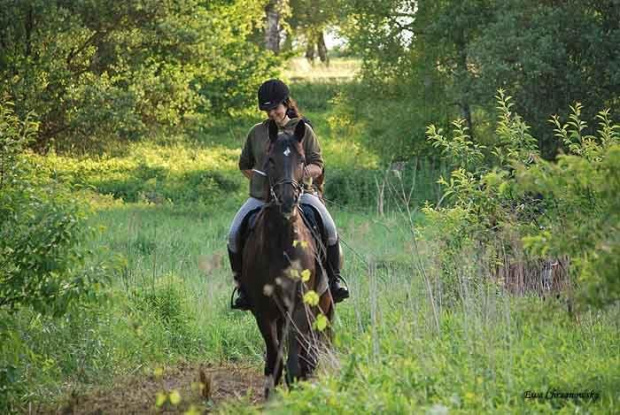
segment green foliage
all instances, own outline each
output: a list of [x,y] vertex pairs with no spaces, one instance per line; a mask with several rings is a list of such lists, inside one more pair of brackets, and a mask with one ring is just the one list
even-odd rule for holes
[[[563,318],[546,314],[544,320],[533,316],[531,311],[544,312],[534,301],[511,307],[510,321],[488,315],[491,321],[483,322],[484,316],[476,313],[453,312],[442,315],[444,334],[432,337],[419,321],[427,317],[401,305],[397,312],[408,316],[407,324],[396,321],[390,332],[377,326],[364,332],[359,332],[343,341],[346,345],[345,352],[339,356],[342,368],[322,374],[318,381],[305,383],[290,391],[282,391],[282,398],[270,404],[271,414],[322,412],[348,414],[385,412],[390,413],[549,413],[582,411],[605,412],[618,401],[613,387],[617,379],[612,368],[601,360],[581,366],[569,363],[569,359],[583,359],[583,355],[592,353],[593,343],[569,334],[571,330]],[[525,391],[555,390],[595,391],[599,399],[524,399]],[[613,335],[605,330],[605,323],[587,323],[587,333],[604,342],[606,346],[596,345],[597,351],[617,363],[613,350]],[[497,311],[502,313],[507,310],[501,301]],[[529,315],[515,310],[527,307]],[[389,309],[388,304],[382,304],[381,310]],[[551,361],[555,362],[553,369],[548,366]]]
[[36,134],[38,124],[29,118],[22,121],[13,111],[12,104],[0,105],[0,206],[0,319],[0,335],[3,339],[0,346],[0,412],[12,411],[15,403],[24,392],[25,361],[45,372],[53,371],[52,364],[47,358],[25,345],[15,325],[19,314],[32,313],[31,327],[37,318],[58,318],[65,315],[87,299],[93,299],[106,276],[106,267],[87,258],[93,251],[88,251],[81,245],[93,234],[92,229],[85,224],[86,206],[76,198],[69,188],[52,180],[41,172],[40,166],[24,155],[25,148]]
[[[533,298],[513,301],[500,290],[488,290],[471,284],[463,301],[440,312],[441,336],[434,329],[422,276],[410,266],[419,257],[407,250],[409,230],[399,217],[378,217],[332,208],[342,239],[366,260],[380,264],[373,277],[355,254],[345,246],[345,275],[356,296],[338,306],[338,317],[331,326],[336,334],[334,356],[322,361],[318,379],[289,392],[285,391],[266,407],[254,408],[248,400],[242,411],[272,411],[279,413],[324,411],[360,413],[391,409],[395,412],[423,412],[439,403],[456,412],[518,412],[586,409],[603,412],[617,404],[617,310],[585,314],[578,328],[562,314],[553,314],[543,301]],[[110,295],[96,306],[56,319],[24,313],[12,317],[15,332],[4,352],[20,357],[14,361],[15,397],[25,412],[29,402],[46,404],[83,387],[94,386],[103,394],[124,379],[147,378],[153,371],[142,374],[143,368],[187,362],[251,366],[260,380],[264,346],[251,313],[233,313],[227,308],[233,283],[223,253],[223,242],[235,208],[214,212],[136,204],[101,210],[90,220],[106,230],[89,245],[102,246],[126,257],[126,264],[113,280]],[[597,390],[602,395],[598,403],[563,401],[527,401],[520,398],[524,390],[554,388]],[[427,264],[439,251],[429,241],[423,241],[419,258]],[[464,282],[470,282],[478,270],[470,264]],[[218,405],[218,410],[239,413],[239,409]],[[471,257],[459,257],[461,263],[471,262]],[[179,328],[165,321],[183,322]],[[586,361],[584,365],[574,365],[575,360]],[[329,362],[340,362],[333,370]]]
[[510,90],[517,104],[517,110],[531,128],[544,158],[554,158],[558,145],[547,125],[547,118],[562,111],[576,100],[582,100],[587,111],[586,118],[593,119],[595,108],[610,108],[616,112],[619,103],[618,60],[614,51],[620,39],[620,31],[615,23],[620,19],[620,9],[616,1],[544,2],[533,0],[465,0],[420,1],[400,0],[380,1],[368,0],[342,0],[340,6],[344,20],[342,31],[350,41],[352,50],[363,59],[360,87],[349,91],[347,104],[370,128],[369,146],[375,145],[385,158],[413,152],[419,155],[426,149],[424,135],[412,133],[422,125],[437,124],[445,129],[450,119],[463,118],[470,134],[482,143],[487,138],[492,139],[494,132],[487,127],[493,122],[494,104],[491,98],[498,87]]
[[[338,11],[338,1],[314,0],[289,0],[290,10],[290,17],[286,18],[286,22],[289,27],[289,38],[293,35],[299,40],[305,43],[306,49],[310,48],[314,50],[318,35],[323,35],[324,32],[332,26],[337,23]],[[286,43],[293,44],[290,41]]]
[[262,79],[273,73],[277,59],[248,40],[260,22],[261,0],[249,2],[201,2],[194,0],[163,3],[151,0],[132,2],[113,1],[69,2],[56,3],[38,0],[20,2],[0,1],[0,37],[4,40],[0,55],[0,96],[8,96],[16,105],[16,111],[22,115],[35,111],[42,123],[34,147],[42,151],[53,147],[59,150],[87,151],[108,148],[112,142],[133,141],[153,132],[178,130],[185,128],[195,131],[210,119],[208,115],[254,104],[254,92]]
[[541,157],[535,139],[528,132],[529,128],[513,110],[511,100],[501,90],[498,96],[499,112],[496,134],[497,140],[490,153],[484,154],[481,147],[474,143],[462,128],[462,123],[455,123],[455,138],[451,140],[445,138],[431,126],[428,132],[433,145],[442,147],[445,154],[452,159],[455,167],[449,178],[440,181],[445,188],[444,198],[450,201],[452,207],[424,209],[433,224],[447,242],[462,247],[478,240],[484,247],[489,265],[500,264],[506,267],[523,256],[522,248],[535,257],[546,258],[569,258],[571,279],[577,284],[579,298],[600,307],[620,300],[620,286],[618,282],[618,231],[620,224],[618,194],[620,163],[618,146],[620,125],[614,124],[607,110],[598,114],[599,128],[597,135],[584,134],[588,124],[581,118],[581,104],[573,106],[568,122],[562,123],[559,117],[552,118],[559,145],[567,149],[567,154],[560,155],[557,162],[544,161]]
[[588,125],[579,118],[580,105],[576,104],[567,124],[560,126],[559,118],[553,118],[558,128],[557,133],[567,150],[567,154],[561,155],[557,163],[540,162],[528,169],[518,168],[518,186],[525,191],[536,191],[542,195],[546,213],[541,219],[542,231],[528,234],[524,241],[534,252],[555,256],[566,255],[571,258],[571,266],[586,300],[599,307],[606,306],[620,300],[620,282],[618,278],[620,271],[620,241],[618,237],[620,228],[620,207],[618,196],[620,189],[620,124],[613,123],[607,110],[598,114],[599,128],[597,136],[581,134]]
[[187,315],[184,313],[185,301],[181,288],[183,282],[178,277],[170,276],[164,276],[156,281],[155,285],[151,287],[142,287],[135,289],[132,295],[133,302],[138,310],[143,312],[152,313],[152,316],[161,321],[166,325],[171,328],[184,325],[183,317]]
[[[347,85],[335,100],[335,107],[329,121],[337,132],[354,129],[349,133],[353,139],[378,156],[385,162],[392,160],[407,160],[413,157],[428,157],[434,155],[425,139],[423,126],[433,123],[439,123],[454,114],[447,105],[434,105],[433,96],[438,85],[415,61],[402,62],[402,68],[409,68],[409,72],[395,74],[374,63],[364,62],[362,69],[363,81]],[[412,85],[403,85],[398,82],[407,78]],[[425,91],[421,83],[427,83],[429,90]]]
[[553,114],[560,113],[578,99],[585,104],[587,119],[593,119],[598,108],[610,108],[614,111],[618,110],[618,97],[620,92],[617,73],[620,63],[613,53],[620,38],[620,31],[616,23],[620,17],[620,8],[616,1],[548,2],[525,0],[495,2],[491,18],[479,37],[469,47],[471,62],[481,76],[477,77],[479,100],[501,87],[511,91],[517,105],[516,109],[532,127],[533,134],[538,138],[541,153],[546,156],[552,155],[558,146],[547,126],[547,120]]
[[373,168],[361,168],[354,165],[350,167],[339,167],[326,170],[325,196],[328,201],[336,206],[346,206],[352,209],[383,211],[397,211],[402,203],[415,207],[422,206],[428,201],[437,200],[440,196],[440,189],[435,183],[441,172],[441,167],[431,161],[415,159],[408,163],[385,167],[385,169]]
[[1,155],[0,200],[0,309],[11,310],[30,306],[40,312],[50,312],[57,315],[63,314],[71,303],[92,292],[94,282],[103,276],[96,276],[98,269],[84,266],[84,251],[80,246],[90,230],[84,226],[85,208],[71,193],[69,189],[41,175],[37,165],[29,162],[21,154],[29,139],[35,135],[37,124],[28,120],[22,121],[13,113],[10,106],[1,106],[0,111],[0,146],[3,150]]
[[32,121],[29,115],[22,121],[15,115],[12,103],[8,103],[0,106],[0,143],[1,147],[0,158],[0,189],[13,185],[19,180],[20,176],[24,171],[23,161],[21,155],[27,145],[34,139],[38,126],[37,122]]
[[169,343],[167,347],[170,351],[182,350],[196,346],[191,330],[192,318],[187,305],[187,297],[184,291],[184,283],[180,278],[169,275],[157,279],[152,286],[135,287],[130,295],[131,303],[130,310],[136,310],[132,313],[135,321],[151,324],[155,322],[161,324]]
[[473,169],[483,161],[484,157],[482,150],[487,147],[474,143],[468,133],[468,129],[463,118],[453,122],[453,137],[450,139],[443,137],[441,129],[438,130],[433,124],[429,126],[426,133],[430,141],[432,141],[432,146],[436,148],[441,148],[441,153],[455,166],[465,169]]

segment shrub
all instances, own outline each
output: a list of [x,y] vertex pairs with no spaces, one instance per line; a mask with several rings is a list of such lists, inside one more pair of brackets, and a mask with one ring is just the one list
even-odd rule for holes
[[[558,117],[552,118],[557,138],[565,151],[556,162],[541,159],[536,139],[529,134],[529,128],[512,109],[511,99],[500,90],[497,97],[499,113],[494,142],[486,148],[473,142],[462,121],[454,122],[453,138],[447,138],[431,125],[427,131],[428,138],[452,163],[454,167],[449,177],[440,179],[445,190],[444,205],[434,208],[427,206],[425,211],[431,223],[430,229],[440,230],[439,238],[452,247],[476,246],[487,267],[499,278],[499,268],[507,269],[520,262],[565,258],[559,266],[566,266],[570,261],[570,282],[577,284],[578,298],[589,304],[603,306],[620,300],[620,284],[617,278],[620,270],[620,242],[618,238],[620,223],[620,207],[617,196],[620,185],[620,125],[613,123],[607,110],[598,114],[599,128],[595,135],[587,134],[588,126],[581,118],[581,104],[574,105],[568,122],[563,125]],[[456,267],[459,262],[455,256],[448,263]],[[459,255],[458,250],[446,250]]]
[[98,265],[86,265],[86,252],[80,247],[92,230],[84,222],[87,211],[83,203],[76,199],[68,187],[52,180],[30,159],[24,156],[25,148],[37,133],[38,124],[29,117],[22,121],[15,115],[11,104],[0,105],[0,322],[0,336],[3,340],[0,344],[0,412],[11,412],[24,392],[24,360],[32,362],[37,366],[47,367],[50,363],[29,348],[15,329],[13,317],[22,309],[31,309],[36,313],[48,314],[53,317],[65,314],[70,306],[95,295],[97,284],[105,279],[105,269]]
[[13,310],[22,307],[32,307],[39,312],[57,315],[64,313],[69,305],[83,296],[90,294],[101,270],[85,266],[85,257],[80,245],[91,230],[83,224],[86,213],[85,206],[75,199],[68,188],[40,174],[38,167],[22,156],[24,148],[37,132],[37,124],[28,118],[22,122],[13,112],[11,105],[0,106],[0,146],[3,150],[0,158],[0,309]]

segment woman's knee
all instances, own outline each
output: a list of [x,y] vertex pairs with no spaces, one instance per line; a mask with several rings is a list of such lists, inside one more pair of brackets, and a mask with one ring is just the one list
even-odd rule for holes
[[234,253],[238,252],[238,235],[243,221],[248,214],[250,212],[264,205],[263,201],[253,198],[249,198],[239,210],[235,216],[231,224],[228,235],[228,248]]
[[307,203],[313,207],[319,212],[328,241],[328,245],[334,245],[338,240],[338,236],[336,226],[334,220],[325,206],[318,197],[308,194],[304,194],[301,201],[303,203]]

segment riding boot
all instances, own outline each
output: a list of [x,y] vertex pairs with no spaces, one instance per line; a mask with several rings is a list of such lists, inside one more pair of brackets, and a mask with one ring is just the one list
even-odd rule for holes
[[326,251],[327,273],[329,281],[329,286],[334,303],[338,303],[349,297],[349,292],[347,287],[340,284],[342,278],[340,274],[340,246],[338,241],[334,245],[328,246]]
[[250,301],[243,287],[241,286],[240,281],[242,265],[242,257],[241,253],[235,253],[228,249],[229,261],[230,261],[231,269],[233,272],[233,277],[236,283],[237,287],[238,297],[234,301],[231,307],[233,309],[246,310],[250,310],[251,306]]

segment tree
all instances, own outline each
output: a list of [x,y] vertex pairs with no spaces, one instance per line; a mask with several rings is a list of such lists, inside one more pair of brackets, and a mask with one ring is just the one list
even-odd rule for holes
[[325,42],[325,32],[328,28],[337,24],[339,14],[338,9],[339,1],[317,0],[291,0],[291,16],[288,21],[292,31],[305,45],[305,56],[310,61],[314,61],[317,54],[321,62],[328,63],[327,48]]
[[281,38],[280,34],[281,28],[281,11],[284,1],[282,0],[270,0],[265,7],[265,16],[266,20],[265,25],[265,48],[277,54],[280,52],[280,44]]
[[613,111],[620,109],[620,57],[617,52],[617,46],[620,42],[620,0],[596,1],[569,1],[561,2],[525,0],[504,0],[497,3],[492,18],[476,41],[468,49],[479,75],[479,96],[489,95],[500,86],[514,95],[518,110],[532,127],[533,133],[540,140],[539,145],[545,157],[552,157],[557,149],[557,144],[547,127],[549,117],[562,111],[576,101],[582,102],[585,108],[584,119],[594,120],[596,108],[609,108]]
[[[517,108],[540,141],[540,147],[544,157],[553,157],[557,147],[546,126],[549,117],[576,101],[583,101],[588,112],[583,117],[591,120],[595,116],[593,109],[607,107],[617,111],[620,101],[620,58],[616,51],[620,38],[620,0],[563,1],[505,0],[497,2],[486,0],[341,0],[342,14],[347,17],[343,32],[349,37],[352,47],[363,59],[363,78],[366,91],[359,94],[363,97],[374,91],[415,111],[432,112],[433,122],[443,123],[457,115],[464,119],[471,135],[483,141],[490,136],[489,125],[495,111],[495,104],[490,98],[500,86],[506,89],[519,104]],[[395,134],[394,128],[388,126],[384,136],[416,140],[422,148],[423,136]],[[409,123],[409,129],[422,129],[421,116],[403,116],[401,122]],[[359,107],[365,102],[357,96],[351,103]],[[401,155],[403,149],[417,147],[403,143],[399,148]],[[372,124],[382,121],[373,119]]]
[[197,0],[162,2],[155,0],[129,1],[66,1],[25,0],[19,2],[0,0],[0,94],[15,102],[16,111],[22,116],[33,110],[41,121],[39,133],[32,146],[42,152],[54,146],[60,150],[85,150],[105,146],[108,142],[133,140],[167,128],[178,130],[188,125],[204,123],[210,114],[249,104],[259,80],[273,73],[277,60],[263,53],[260,46],[248,41],[261,24],[263,0],[205,2]]

